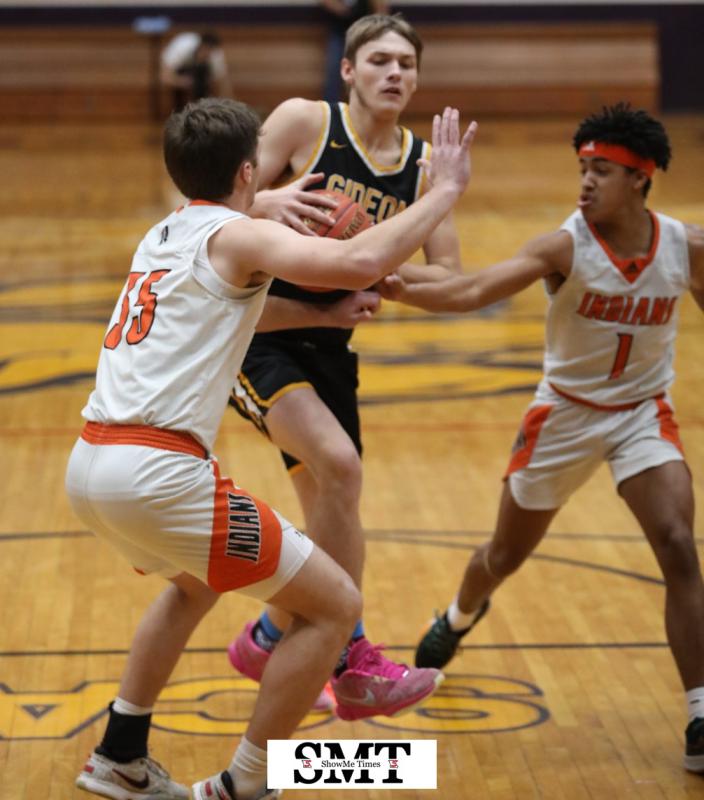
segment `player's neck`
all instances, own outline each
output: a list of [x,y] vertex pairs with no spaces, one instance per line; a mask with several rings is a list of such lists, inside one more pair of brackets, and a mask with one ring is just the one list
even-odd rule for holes
[[595,224],[596,229],[603,240],[607,243],[614,254],[622,258],[637,258],[646,256],[650,250],[654,233],[654,228],[651,216],[645,207],[641,208],[634,212],[629,211],[607,220],[603,220]]
[[376,115],[361,101],[353,95],[349,103],[349,117],[355,132],[366,150],[371,153],[379,155],[386,153],[393,164],[398,159],[402,140],[402,133],[398,123],[398,115]]

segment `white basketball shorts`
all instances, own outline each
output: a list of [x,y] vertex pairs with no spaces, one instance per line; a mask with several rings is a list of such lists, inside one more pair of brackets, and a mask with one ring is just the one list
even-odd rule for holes
[[527,509],[542,510],[559,508],[579,486],[585,482],[603,461],[608,462],[615,485],[645,470],[671,461],[685,460],[669,396],[665,395],[644,401],[622,410],[607,410],[566,399],[543,382],[523,419],[505,476],[517,505]]
[[118,549],[139,573],[157,573],[168,578],[186,571],[219,592],[237,590],[266,602],[291,580],[313,551],[313,543],[270,507],[219,474],[218,464],[190,434],[137,425],[104,425],[88,421],[70,456],[66,478],[66,489],[76,514],[88,528]]

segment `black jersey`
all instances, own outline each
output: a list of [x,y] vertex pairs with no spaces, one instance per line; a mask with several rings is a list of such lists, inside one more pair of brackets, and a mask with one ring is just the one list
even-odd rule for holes
[[[429,145],[406,128],[402,128],[401,154],[397,164],[390,166],[378,165],[366,151],[352,125],[347,104],[320,102],[324,110],[324,121],[317,144],[308,162],[299,175],[321,172],[325,174],[324,180],[308,189],[326,188],[342,192],[358,202],[377,223],[400,211],[419,197],[422,187],[422,174],[416,163],[419,158],[428,158]],[[264,337],[275,336],[318,343],[322,346],[344,344],[351,338],[352,330],[324,328],[306,328],[255,334]],[[274,279],[269,294],[313,303],[330,304],[349,294],[348,290],[311,291],[279,279]]]

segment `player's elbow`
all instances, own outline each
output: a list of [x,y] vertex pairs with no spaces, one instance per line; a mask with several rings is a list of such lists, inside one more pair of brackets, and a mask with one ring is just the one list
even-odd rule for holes
[[389,265],[388,270],[384,271],[377,258],[372,252],[361,249],[349,256],[344,278],[346,285],[339,287],[354,290],[359,290],[367,288],[378,281],[385,274],[393,268],[393,265]]

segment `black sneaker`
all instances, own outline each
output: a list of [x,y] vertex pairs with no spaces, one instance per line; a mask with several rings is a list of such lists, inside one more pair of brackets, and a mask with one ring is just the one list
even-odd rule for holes
[[473,623],[468,627],[459,631],[452,630],[447,619],[446,613],[436,619],[420,641],[416,650],[415,659],[415,667],[433,667],[441,670],[454,656],[463,636],[467,634],[486,613],[491,605],[488,598],[481,606]]
[[704,773],[704,718],[696,717],[688,725],[685,732],[686,747],[684,761],[684,767],[689,771],[699,773]]

